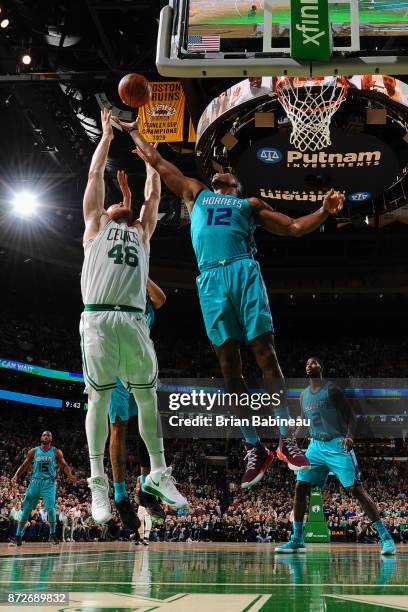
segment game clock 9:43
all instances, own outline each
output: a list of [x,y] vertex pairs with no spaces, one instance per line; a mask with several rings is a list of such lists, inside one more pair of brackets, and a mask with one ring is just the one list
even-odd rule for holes
[[83,409],[84,407],[84,402],[82,401],[64,400],[64,401],[63,405],[65,409]]

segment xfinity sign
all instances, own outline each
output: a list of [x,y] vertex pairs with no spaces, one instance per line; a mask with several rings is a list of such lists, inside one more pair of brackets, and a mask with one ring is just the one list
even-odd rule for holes
[[298,61],[316,61],[329,62],[332,54],[332,45],[331,26],[329,16],[329,4],[328,0],[291,0],[291,57]]

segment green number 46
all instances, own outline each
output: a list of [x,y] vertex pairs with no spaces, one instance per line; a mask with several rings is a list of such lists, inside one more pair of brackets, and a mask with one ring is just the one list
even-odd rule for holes
[[122,245],[117,245],[108,251],[108,257],[114,259],[114,264],[123,264],[123,262],[127,265],[134,267],[138,267],[138,252],[136,248],[131,246],[127,246],[123,248]]

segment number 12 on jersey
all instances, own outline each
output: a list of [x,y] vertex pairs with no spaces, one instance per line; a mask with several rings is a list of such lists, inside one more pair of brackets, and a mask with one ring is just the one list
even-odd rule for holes
[[220,225],[229,226],[231,225],[232,209],[230,208],[223,208],[215,209],[211,208],[207,210],[208,215],[207,220],[207,225]]

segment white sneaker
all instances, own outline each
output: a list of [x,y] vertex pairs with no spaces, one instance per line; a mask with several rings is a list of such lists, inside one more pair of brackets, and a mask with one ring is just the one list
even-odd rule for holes
[[144,491],[158,497],[167,504],[177,509],[189,506],[187,500],[180,494],[175,485],[175,479],[171,476],[172,470],[171,466],[166,468],[160,468],[151,472],[146,477],[143,487],[143,491]]
[[99,477],[91,477],[87,479],[88,484],[92,494],[92,517],[96,523],[103,524],[108,522],[112,518],[111,511],[111,507],[109,497],[109,481],[106,475]]

